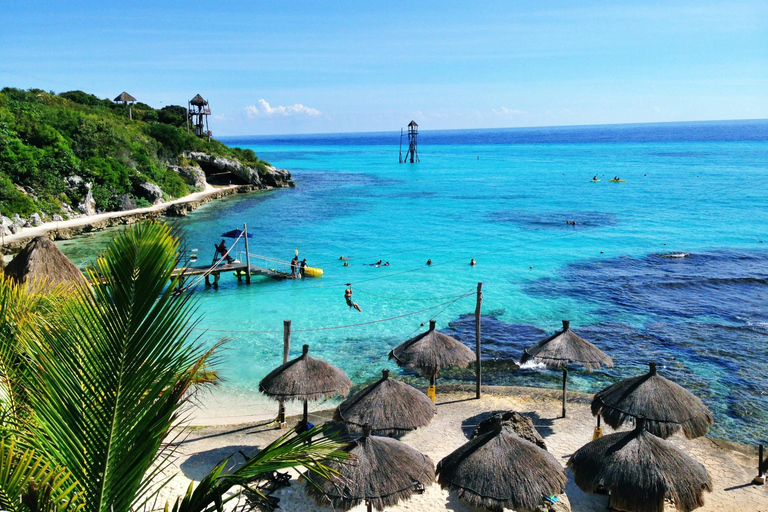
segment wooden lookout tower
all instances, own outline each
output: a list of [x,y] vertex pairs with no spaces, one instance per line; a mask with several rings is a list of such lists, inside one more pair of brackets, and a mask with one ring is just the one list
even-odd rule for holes
[[208,128],[208,117],[211,113],[208,102],[199,93],[195,97],[188,102],[187,129],[189,133],[189,123],[190,119],[195,128],[195,134],[199,137],[207,137],[209,141],[213,133]]
[[[418,155],[417,148],[418,124],[413,120],[407,125],[408,131],[407,130],[408,142],[408,150],[404,159],[402,158],[402,154],[400,150],[400,164],[409,161],[411,163],[420,162]],[[401,129],[401,149],[402,147],[402,141],[403,133]]]
[[138,100],[126,92],[122,92],[122,93],[112,101],[119,104],[127,105],[129,109],[129,119],[132,119],[132,110],[131,106]]

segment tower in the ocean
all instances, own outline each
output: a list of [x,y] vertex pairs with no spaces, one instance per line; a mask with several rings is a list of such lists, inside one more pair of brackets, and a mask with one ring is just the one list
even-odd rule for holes
[[[410,163],[419,162],[419,159],[417,149],[418,126],[416,122],[412,120],[408,125],[408,130],[407,134],[408,138],[408,150],[404,159],[403,160],[402,155],[400,151],[400,164],[410,160]],[[401,129],[401,149],[402,147],[402,139],[403,133]]]
[[195,97],[188,102],[187,127],[189,133],[189,122],[191,121],[195,128],[195,134],[199,137],[207,137],[209,141],[213,133],[208,128],[208,123],[207,119],[211,112],[208,101],[203,98],[199,93]]

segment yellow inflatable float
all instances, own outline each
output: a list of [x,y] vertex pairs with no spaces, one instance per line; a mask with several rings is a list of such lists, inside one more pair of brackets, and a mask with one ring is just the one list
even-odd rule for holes
[[319,268],[307,266],[304,269],[304,273],[305,277],[311,277],[315,278],[320,277],[323,275],[323,269]]

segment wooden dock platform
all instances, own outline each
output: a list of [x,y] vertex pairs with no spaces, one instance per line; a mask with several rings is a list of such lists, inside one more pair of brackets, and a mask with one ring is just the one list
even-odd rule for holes
[[[240,262],[235,262],[231,263],[222,263],[218,265],[189,266],[176,269],[171,276],[175,277],[183,273],[184,280],[191,277],[201,276],[205,276],[205,282],[206,286],[218,287],[218,283],[221,272],[233,272],[240,281],[245,275],[247,264]],[[250,269],[251,275],[258,275],[280,280],[285,279],[291,279],[296,278],[289,273],[275,269],[266,268],[254,265],[250,265]],[[213,275],[213,282],[209,279]]]

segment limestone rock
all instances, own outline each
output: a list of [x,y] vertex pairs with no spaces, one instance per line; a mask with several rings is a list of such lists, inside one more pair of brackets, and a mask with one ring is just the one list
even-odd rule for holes
[[83,214],[88,216],[96,214],[96,203],[93,197],[91,189],[93,185],[89,182],[84,185],[87,190],[87,194],[81,203],[77,207],[79,211]]
[[33,213],[30,217],[28,222],[34,227],[35,227],[39,226],[43,224],[41,217],[38,213]]
[[118,209],[121,211],[126,211],[138,208],[137,207],[136,202],[132,196],[128,194],[122,194],[118,199]]
[[275,187],[282,187],[289,183],[291,187],[296,185],[291,180],[291,174],[286,170],[277,169],[273,166],[269,165],[266,171],[262,176],[263,180],[270,186]]
[[205,172],[198,166],[178,166],[169,164],[168,168],[178,173],[184,180],[187,184],[202,190],[205,189],[207,184]]
[[158,204],[163,202],[163,194],[162,190],[158,185],[147,182],[143,182],[138,187],[138,192],[140,196],[150,201],[153,205]]
[[60,222],[64,220],[62,216],[58,214],[54,214],[52,217],[52,221],[56,222]]
[[198,163],[204,171],[210,172],[214,171],[221,172],[229,172],[246,184],[252,185],[260,188],[271,187],[281,187],[294,186],[289,172],[284,170],[279,170],[269,165],[266,171],[260,171],[254,167],[247,166],[236,160],[211,155],[201,152],[194,152],[186,151],[183,156]]
[[11,226],[13,226],[13,221],[9,218],[1,215],[0,220],[0,233],[3,236],[7,236],[13,234],[11,230]]
[[18,214],[14,214],[12,220],[13,224],[11,228],[12,233],[17,233],[23,229],[28,222]]
[[[536,430],[531,419],[515,411],[509,411],[501,414],[502,423],[502,427],[533,443],[543,449],[547,450],[544,440]],[[473,438],[493,430],[493,417],[480,422],[471,436]]]

